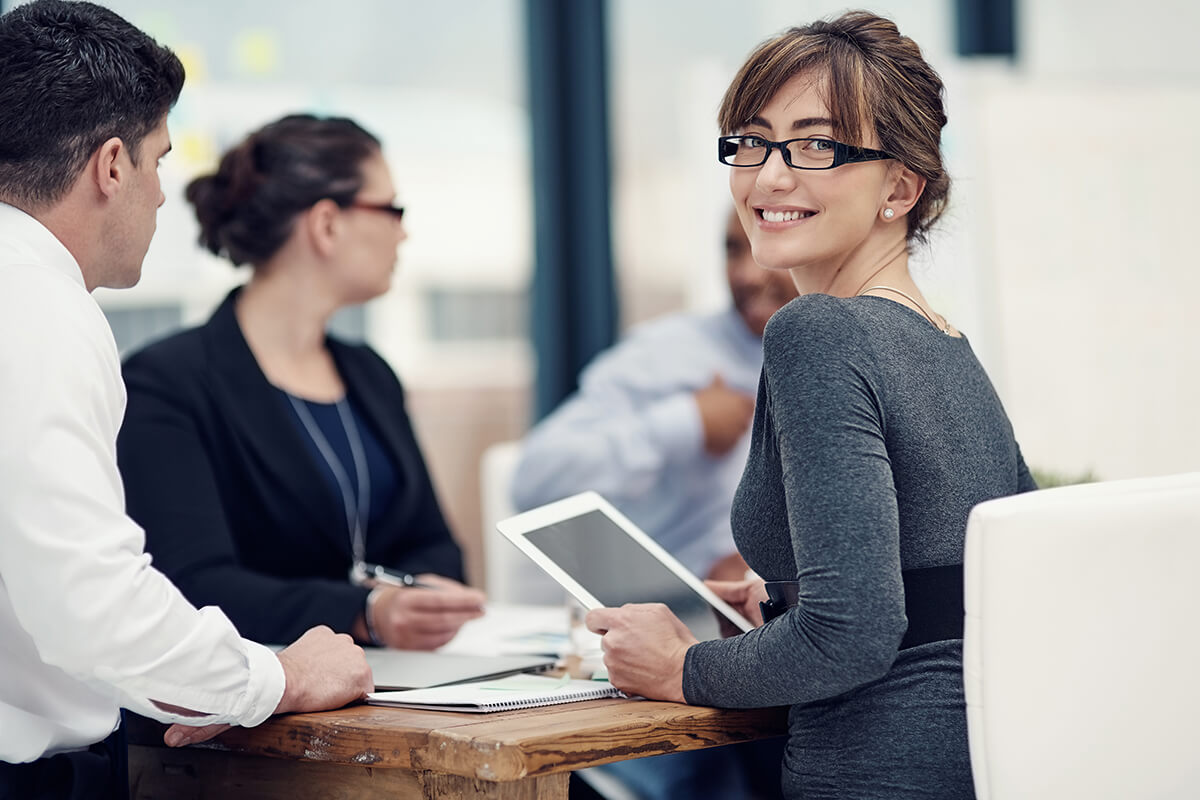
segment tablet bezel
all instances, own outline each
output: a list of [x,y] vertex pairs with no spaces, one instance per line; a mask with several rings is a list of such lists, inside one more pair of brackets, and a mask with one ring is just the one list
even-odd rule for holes
[[593,491],[586,491],[524,512],[497,522],[497,529],[501,533],[588,609],[602,608],[603,604],[588,590],[563,569],[548,555],[527,538],[526,534],[593,511],[601,512],[651,557],[658,561],[678,577],[710,606],[743,632],[753,630],[753,624],[709,589],[699,578],[599,494]]

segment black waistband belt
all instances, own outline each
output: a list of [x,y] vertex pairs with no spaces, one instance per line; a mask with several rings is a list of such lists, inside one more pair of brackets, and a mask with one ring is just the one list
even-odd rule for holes
[[[908,627],[900,645],[901,650],[936,641],[962,638],[964,610],[963,599],[963,568],[961,564],[906,570],[902,571]],[[760,605],[765,623],[798,604],[798,581],[769,581],[765,584],[769,599]]]

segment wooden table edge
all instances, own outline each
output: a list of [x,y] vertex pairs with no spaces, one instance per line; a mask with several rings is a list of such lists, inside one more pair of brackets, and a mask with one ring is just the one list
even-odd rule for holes
[[[411,769],[501,782],[557,773],[629,758],[692,750],[786,734],[786,708],[725,709],[641,700],[607,699],[488,714],[421,711],[360,705],[326,712],[280,715],[253,729],[234,728],[212,741],[191,747],[233,754],[382,769]],[[129,720],[130,744],[165,748],[161,737],[166,725],[132,715]]]

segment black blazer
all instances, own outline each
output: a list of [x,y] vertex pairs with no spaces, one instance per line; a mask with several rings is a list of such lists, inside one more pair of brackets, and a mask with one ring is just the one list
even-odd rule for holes
[[[173,335],[130,356],[122,367],[129,401],[117,448],[129,514],[146,529],[146,545],[155,565],[172,579],[194,605],[219,605],[245,637],[268,643],[290,643],[309,627],[321,623],[346,633],[363,610],[367,590],[348,583],[352,552],[343,507],[317,466],[278,391],[268,383],[243,336],[234,315],[235,289],[203,326]],[[445,522],[404,407],[403,390],[394,372],[373,349],[326,339],[348,393],[394,461],[400,487],[381,519],[365,532],[366,560],[411,572],[430,572],[462,580],[462,555]]]

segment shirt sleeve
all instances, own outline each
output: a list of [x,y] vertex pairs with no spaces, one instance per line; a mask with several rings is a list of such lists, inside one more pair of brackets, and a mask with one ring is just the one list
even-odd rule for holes
[[[115,440],[124,402],[116,350],[100,311],[80,288],[74,293],[50,293],[46,303],[0,303],[18,337],[0,357],[4,386],[21,388],[6,393],[4,414],[0,414],[0,569],[17,620],[31,636],[43,660],[86,683],[116,690],[125,706],[152,718],[196,725],[218,722],[253,726],[273,713],[284,691],[284,674],[272,651],[242,639],[218,608],[194,609],[143,553],[143,531],[125,515],[122,487],[115,460]],[[155,701],[199,712],[204,716],[180,716],[162,711]]]
[[855,325],[840,316],[807,313],[812,304],[787,308],[770,321],[764,341],[764,379],[750,459],[780,463],[783,494],[799,588],[799,604],[778,618],[741,636],[695,644],[685,658],[684,689],[687,702],[728,707],[756,707],[797,704],[834,696],[887,674],[907,625],[900,568],[898,512],[879,404],[873,388],[870,345]]
[[692,392],[675,384],[655,385],[656,363],[664,351],[652,340],[633,338],[600,357],[582,376],[580,389],[540,423],[526,436],[513,480],[512,497],[516,509],[523,510],[586,490],[595,490],[617,505],[652,491],[665,468],[703,455],[703,431],[699,411]]

